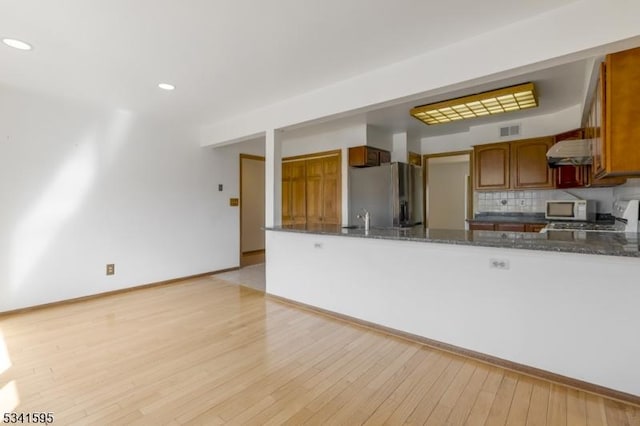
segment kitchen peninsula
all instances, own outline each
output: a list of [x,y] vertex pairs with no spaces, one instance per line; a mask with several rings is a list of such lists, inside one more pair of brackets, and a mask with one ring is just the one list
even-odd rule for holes
[[555,234],[434,230],[418,228],[361,230],[326,226],[313,228],[281,227],[267,228],[266,290],[269,294],[445,344],[607,388],[638,398],[640,394],[640,370],[636,367],[640,354],[640,341],[635,337],[640,319],[640,287],[634,278],[640,274],[640,253],[636,234],[569,233]]

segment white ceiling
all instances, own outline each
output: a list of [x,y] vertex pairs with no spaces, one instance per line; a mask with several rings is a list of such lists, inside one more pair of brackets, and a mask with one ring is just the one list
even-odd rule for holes
[[[76,98],[107,106],[177,119],[189,124],[211,123],[349,78],[369,70],[399,61],[567,4],[572,0],[501,0],[433,2],[421,0],[252,0],[0,0],[0,38],[18,38],[34,45],[32,52],[17,51],[0,44],[0,84],[58,96]],[[557,89],[571,97],[577,84],[568,75],[580,66],[559,69],[561,76],[557,81],[549,75],[540,74],[540,104],[555,108],[561,103],[552,95]],[[414,103],[370,114],[372,124],[388,126],[425,126],[408,120],[406,109]],[[155,86],[160,82],[170,82],[178,87],[174,92],[163,92]]]
[[[254,0],[65,0],[55,1],[27,0],[0,0],[0,38],[17,38],[33,44],[34,51],[22,52],[0,45],[0,85],[74,98],[114,108],[179,120],[191,125],[208,124],[340,81],[370,70],[421,54],[572,2],[568,0],[531,0],[516,2],[505,0],[430,2],[419,0],[277,0],[269,2]],[[445,87],[439,96],[421,98],[362,114],[367,123],[395,131],[408,131],[421,137],[469,130],[468,126],[505,118],[478,119],[439,126],[427,126],[408,116],[408,109],[418,105],[528,81],[536,82],[541,108],[509,115],[515,120],[520,116],[551,113],[582,102],[590,64],[588,60],[503,79],[491,79],[464,90],[448,91]],[[173,93],[157,89],[158,82],[170,82],[178,87]]]

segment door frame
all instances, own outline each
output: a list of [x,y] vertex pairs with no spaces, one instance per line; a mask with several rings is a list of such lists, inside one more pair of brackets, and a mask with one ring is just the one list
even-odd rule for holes
[[454,151],[430,154],[424,154],[422,157],[423,179],[423,219],[424,227],[428,228],[427,192],[428,186],[428,159],[435,158],[449,157],[469,154],[469,172],[466,184],[469,189],[467,193],[467,210],[465,215],[467,219],[471,219],[473,215],[473,207],[474,193],[473,180],[474,164],[473,149],[468,150]]
[[[256,155],[249,154],[245,154],[241,153],[239,156],[239,262],[240,266],[243,266],[243,249],[242,245],[243,227],[243,219],[242,211],[244,203],[242,190],[243,186],[243,160],[247,159],[252,160],[265,162],[266,161],[265,157]],[[266,246],[265,249],[255,251],[254,255],[255,254],[265,254]],[[264,199],[263,202],[267,202]]]

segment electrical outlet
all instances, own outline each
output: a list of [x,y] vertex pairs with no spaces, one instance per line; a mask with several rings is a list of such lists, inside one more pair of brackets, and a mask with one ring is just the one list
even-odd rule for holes
[[510,265],[508,260],[504,259],[498,259],[492,258],[489,263],[491,264],[489,265],[491,269],[501,269],[506,270],[510,269]]
[[106,267],[106,275],[114,275],[115,273],[115,264],[107,264]]
[[218,191],[223,191],[223,184],[218,184]]

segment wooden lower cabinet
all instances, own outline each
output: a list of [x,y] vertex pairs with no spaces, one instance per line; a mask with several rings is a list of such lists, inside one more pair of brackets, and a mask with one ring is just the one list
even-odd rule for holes
[[468,228],[472,231],[477,230],[485,230],[494,231],[495,229],[495,224],[491,223],[470,223]]
[[341,224],[341,155],[337,153],[333,155],[310,156],[291,160],[284,159],[282,166],[282,225],[288,225]]
[[532,232],[537,233],[541,231],[546,225],[547,224],[541,224],[537,223],[539,224],[525,224],[525,232]]
[[480,230],[498,231],[511,232],[540,232],[541,229],[547,225],[543,223],[530,224],[532,223],[507,223],[478,222],[474,223],[469,223],[469,230],[473,231]]
[[525,224],[515,223],[499,223],[495,224],[495,230],[498,231],[519,232],[525,232]]

